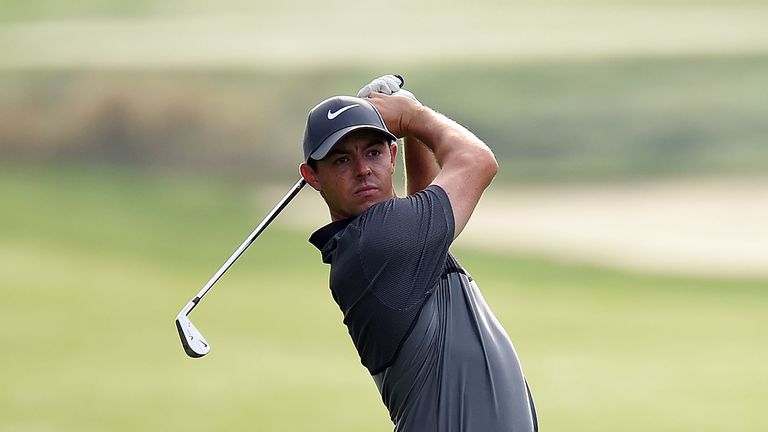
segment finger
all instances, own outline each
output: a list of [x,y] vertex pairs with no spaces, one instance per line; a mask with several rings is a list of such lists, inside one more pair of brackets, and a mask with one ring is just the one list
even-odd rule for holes
[[370,96],[370,94],[375,93],[383,93],[388,95],[392,93],[384,82],[377,79],[368,84],[359,91],[357,95],[358,97],[363,98]]
[[389,88],[384,82],[375,80],[368,84],[364,87],[358,92],[357,97],[364,98],[368,96],[373,93],[382,93],[388,95],[392,93]]
[[389,95],[399,91],[402,84],[402,78],[392,74],[379,77],[373,80],[358,92],[357,96],[363,98],[368,96],[371,92],[375,92]]
[[396,89],[392,89],[390,83],[386,77],[381,77],[376,79],[371,82],[372,90],[379,93],[390,95]]
[[393,75],[386,75],[380,78],[383,80],[386,85],[390,93],[388,94],[391,94],[400,90],[400,81]]
[[357,93],[357,97],[362,98],[368,97],[372,91],[371,86],[370,84],[369,84],[365,86]]

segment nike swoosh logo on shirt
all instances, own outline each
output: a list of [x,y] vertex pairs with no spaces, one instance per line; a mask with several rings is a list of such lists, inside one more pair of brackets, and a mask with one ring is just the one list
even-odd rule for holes
[[360,104],[352,104],[354,105],[345,106],[334,112],[332,112],[329,108],[327,115],[327,119],[332,120],[334,119],[338,116],[345,111],[346,111],[359,105]]

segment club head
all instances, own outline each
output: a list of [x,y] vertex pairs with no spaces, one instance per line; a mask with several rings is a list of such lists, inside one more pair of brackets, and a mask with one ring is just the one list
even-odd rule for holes
[[185,351],[190,357],[197,358],[204,356],[210,351],[210,346],[186,315],[180,314],[176,319],[176,324],[183,347]]

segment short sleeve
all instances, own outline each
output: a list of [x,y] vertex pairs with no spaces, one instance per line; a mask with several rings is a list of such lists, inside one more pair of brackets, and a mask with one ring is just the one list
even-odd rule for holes
[[408,197],[391,200],[375,205],[362,215],[359,222],[361,233],[359,253],[364,276],[372,282],[372,293],[383,305],[396,310],[406,310],[420,305],[437,282],[442,272],[455,231],[452,209],[446,192],[439,185],[432,185],[427,188]]

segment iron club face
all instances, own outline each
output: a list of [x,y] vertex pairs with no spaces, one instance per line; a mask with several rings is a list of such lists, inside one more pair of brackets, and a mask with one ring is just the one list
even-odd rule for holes
[[197,358],[204,356],[210,351],[210,346],[203,336],[186,315],[180,314],[176,319],[176,325],[184,350],[190,357]]

